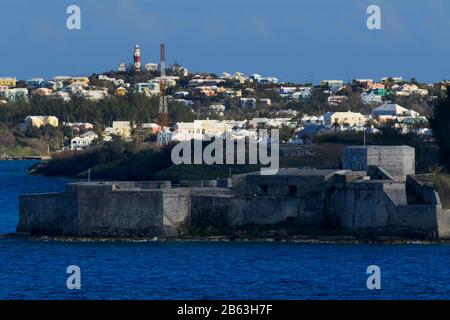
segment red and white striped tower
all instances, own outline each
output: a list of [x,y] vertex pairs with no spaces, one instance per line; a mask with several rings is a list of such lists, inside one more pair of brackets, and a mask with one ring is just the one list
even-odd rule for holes
[[141,70],[141,53],[139,45],[136,45],[133,57],[134,57],[134,62],[135,72],[140,72]]

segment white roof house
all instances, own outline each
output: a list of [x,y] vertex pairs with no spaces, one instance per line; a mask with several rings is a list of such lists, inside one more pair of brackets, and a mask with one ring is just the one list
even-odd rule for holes
[[386,116],[391,116],[395,117],[400,116],[406,117],[404,116],[415,117],[419,117],[420,115],[418,112],[404,108],[397,104],[390,103],[386,103],[376,108],[372,111],[372,115],[375,117]]
[[304,115],[301,120],[304,126],[313,125],[324,125],[324,116],[312,116]]
[[142,128],[149,129],[157,129],[161,127],[158,124],[154,123],[143,123],[142,126]]
[[247,138],[256,139],[258,138],[258,134],[256,130],[249,130],[243,129],[239,129],[234,131],[233,132],[231,135],[231,139],[236,140],[242,140]]
[[172,141],[178,141],[199,140],[211,138],[215,137],[218,138],[225,137],[231,133],[233,128],[230,124],[226,122],[222,122],[215,120],[194,120],[194,122],[180,122],[176,123],[175,128],[176,129],[173,133],[172,137]]
[[222,122],[226,124],[231,128],[244,128],[248,121],[246,120],[223,120]]
[[213,104],[208,107],[210,108],[208,109],[213,110],[217,112],[224,112],[226,108],[224,105],[220,104]]
[[92,101],[96,101],[104,99],[108,94],[107,90],[87,90],[82,93],[82,96],[87,99]]
[[83,134],[79,136],[82,138],[88,138],[93,140],[98,139],[98,134],[92,131],[88,131]]
[[71,150],[81,150],[89,146],[94,140],[98,138],[98,135],[91,131],[89,131],[79,137],[74,137],[76,138],[71,139]]

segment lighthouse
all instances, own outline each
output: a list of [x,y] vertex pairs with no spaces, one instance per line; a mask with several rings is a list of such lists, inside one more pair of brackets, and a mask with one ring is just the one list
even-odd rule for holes
[[140,72],[141,70],[141,53],[139,45],[136,45],[135,48],[133,58],[134,56],[134,62],[135,72]]

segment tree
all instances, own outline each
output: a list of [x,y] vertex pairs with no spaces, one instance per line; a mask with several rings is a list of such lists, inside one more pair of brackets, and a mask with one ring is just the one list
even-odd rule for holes
[[447,93],[440,97],[439,101],[436,106],[434,112],[434,116],[430,122],[434,135],[437,140],[439,147],[439,151],[440,159],[441,163],[447,167],[447,169],[450,169],[450,88],[447,86]]
[[13,145],[15,142],[15,138],[14,136],[8,129],[4,128],[0,128],[0,145],[4,145],[6,146]]
[[144,138],[143,137],[143,126],[142,122],[138,121],[139,122],[132,122],[132,130],[131,134],[133,139],[134,142],[135,140],[136,149],[141,151]]
[[282,125],[280,129],[280,137],[281,141],[289,141],[292,137],[294,133],[294,129],[289,127],[290,126]]

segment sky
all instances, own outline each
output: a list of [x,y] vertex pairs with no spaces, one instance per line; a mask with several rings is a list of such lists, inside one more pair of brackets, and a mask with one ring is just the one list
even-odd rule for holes
[[[195,72],[233,73],[238,71],[247,74],[257,73],[266,76],[275,76],[282,81],[318,83],[322,79],[340,79],[346,81],[356,78],[379,78],[385,76],[403,76],[406,80],[414,77],[423,82],[432,82],[450,78],[450,1],[444,0],[212,0],[0,0],[0,76],[13,76],[25,80],[34,77],[50,78],[59,75],[79,76],[116,69],[120,61],[131,62],[135,43],[142,47],[142,63],[159,62],[159,43],[166,43],[168,64],[176,62]],[[66,26],[67,15],[66,10],[69,5],[78,5],[81,10],[81,30],[68,30]],[[365,24],[369,16],[366,11],[369,5],[378,5],[381,10],[381,30],[369,30]]]

